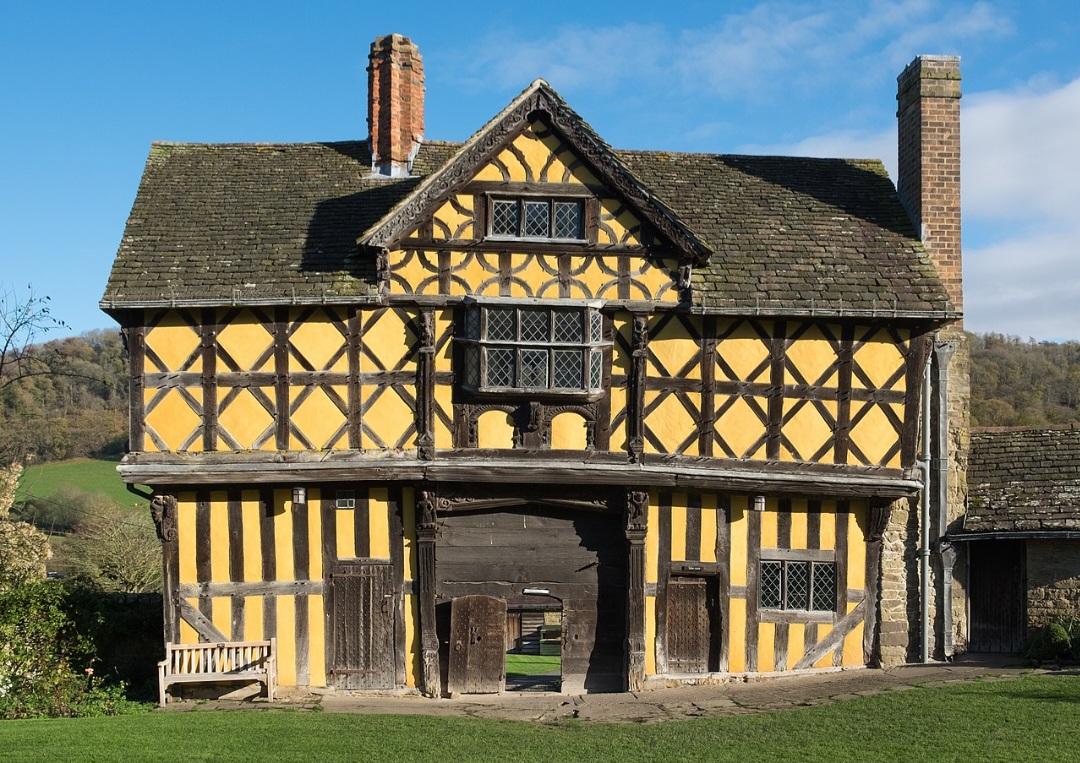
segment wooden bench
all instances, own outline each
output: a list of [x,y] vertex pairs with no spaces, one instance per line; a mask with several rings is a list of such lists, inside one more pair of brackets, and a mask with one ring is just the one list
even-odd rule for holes
[[167,643],[166,648],[166,658],[158,663],[159,687],[159,701],[162,708],[167,704],[169,686],[178,683],[241,681],[260,681],[266,685],[268,700],[273,701],[276,678],[276,638],[264,641],[218,642],[191,644],[179,644]]

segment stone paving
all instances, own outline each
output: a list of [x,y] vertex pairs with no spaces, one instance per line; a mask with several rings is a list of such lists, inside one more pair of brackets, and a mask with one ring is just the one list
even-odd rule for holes
[[258,690],[234,693],[233,698],[208,701],[184,701],[169,705],[170,710],[190,710],[286,707],[303,710],[320,710],[328,713],[448,716],[500,719],[549,723],[569,718],[597,722],[653,722],[709,716],[748,714],[804,707],[889,692],[990,678],[1012,678],[1043,671],[997,663],[959,663],[903,666],[887,670],[857,669],[829,673],[807,674],[705,686],[685,686],[653,689],[639,693],[572,695],[522,692],[432,700],[413,693],[337,693],[305,694],[284,690],[280,699],[272,704],[252,697]]

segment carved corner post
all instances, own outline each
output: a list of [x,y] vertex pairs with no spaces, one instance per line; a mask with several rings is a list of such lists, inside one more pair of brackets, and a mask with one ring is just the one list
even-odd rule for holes
[[142,311],[136,311],[125,323],[122,335],[128,355],[129,377],[129,452],[139,452],[143,451],[145,413],[144,406],[144,366],[146,330]]
[[628,579],[626,643],[626,658],[627,690],[634,692],[643,690],[645,675],[645,641],[644,632],[645,610],[645,544],[648,504],[648,492],[642,489],[633,488],[626,491],[626,505],[625,524],[628,549]]
[[166,494],[153,494],[150,503],[150,510],[162,548],[162,573],[163,629],[165,643],[176,643],[180,641],[179,626],[179,562],[177,528],[177,517],[178,503],[175,496]]
[[889,520],[890,504],[882,499],[874,499],[869,506],[869,524],[867,534],[867,547],[865,559],[866,602],[863,637],[863,655],[865,664],[875,666],[879,665],[878,635],[881,562],[883,542],[883,537]]
[[423,692],[426,696],[437,698],[441,696],[441,674],[439,662],[439,647],[435,615],[435,553],[436,531],[436,494],[432,487],[426,486],[418,490],[415,504],[418,557],[418,594],[420,601],[421,652]]
[[648,315],[634,313],[633,318],[632,331],[630,383],[627,424],[628,428],[628,450],[631,462],[641,462],[644,448],[644,403],[646,380],[648,336]]
[[416,420],[418,457],[423,460],[432,460],[435,454],[433,405],[435,373],[434,369],[436,340],[435,335],[434,314],[431,309],[421,309],[419,316],[419,340],[417,370],[417,399]]

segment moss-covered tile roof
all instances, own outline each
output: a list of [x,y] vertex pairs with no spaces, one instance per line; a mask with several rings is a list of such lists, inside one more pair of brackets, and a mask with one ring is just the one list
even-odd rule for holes
[[[357,251],[357,237],[456,152],[460,143],[425,142],[414,162],[415,178],[392,180],[372,176],[366,142],[284,144],[153,144],[102,302],[104,309],[176,304],[358,302],[379,297],[374,257]],[[707,264],[692,271],[693,308],[712,312],[774,314],[910,315],[941,318],[954,313],[880,161],[740,156],[647,151],[616,151],[625,166],[714,251]]]

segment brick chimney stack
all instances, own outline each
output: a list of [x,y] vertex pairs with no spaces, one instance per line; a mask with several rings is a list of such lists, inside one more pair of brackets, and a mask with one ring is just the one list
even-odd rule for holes
[[937,269],[955,309],[963,308],[961,240],[960,153],[960,113],[961,81],[959,57],[922,55],[915,58],[898,77],[898,194]]
[[424,129],[424,80],[423,63],[418,47],[402,34],[392,34],[376,38],[370,48],[368,72],[368,121],[373,173],[389,177],[409,176],[412,161],[422,142]]

